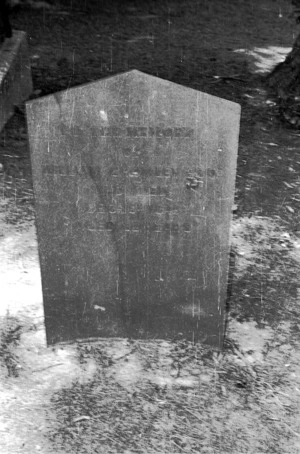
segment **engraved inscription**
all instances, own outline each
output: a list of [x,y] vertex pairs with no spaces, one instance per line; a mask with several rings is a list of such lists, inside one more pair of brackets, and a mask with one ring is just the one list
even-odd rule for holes
[[142,137],[171,138],[194,138],[194,129],[185,127],[170,128],[154,127],[144,127],[128,126],[124,128],[115,126],[105,126],[99,128],[98,135],[101,137],[135,137],[133,138]]
[[[148,176],[159,177],[163,177],[170,178],[179,175],[179,170],[173,167],[163,167],[155,166],[150,168],[148,167],[141,167],[134,169],[130,169],[130,171],[124,170],[119,170],[113,168],[109,170],[109,174],[113,177],[120,177],[120,175],[127,175],[131,178],[145,177]],[[42,174],[45,175],[49,174],[52,175],[85,175],[85,172],[83,168],[78,166],[73,166],[71,167],[64,165],[42,165]],[[204,169],[200,167],[196,167],[195,169],[187,169],[188,174],[191,172],[198,177],[202,177],[206,176],[210,178],[218,177],[217,171],[214,169],[209,169],[211,168]],[[93,166],[93,171],[96,173],[101,171],[101,167],[97,166]]]

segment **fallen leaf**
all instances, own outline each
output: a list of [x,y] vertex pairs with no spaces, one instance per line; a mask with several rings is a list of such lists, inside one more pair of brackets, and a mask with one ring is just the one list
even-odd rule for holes
[[292,213],[296,212],[295,211],[292,207],[288,206],[286,206],[287,210]]
[[89,420],[92,419],[88,416],[82,415],[84,416],[80,416],[78,417],[73,419],[74,424],[75,423],[85,420]]

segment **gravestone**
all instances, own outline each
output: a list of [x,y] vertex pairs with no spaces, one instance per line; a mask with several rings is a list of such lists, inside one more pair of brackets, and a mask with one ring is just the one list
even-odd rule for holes
[[32,86],[31,71],[26,36],[26,32],[14,30],[11,38],[5,40],[4,42],[0,47],[0,132],[8,120],[13,115],[15,106],[20,105],[23,101],[29,97],[32,91]]
[[133,70],[92,83],[74,88],[26,103],[36,205],[36,214],[47,339],[48,344],[65,341],[95,337],[119,337],[171,339],[180,336],[188,340],[204,341],[217,346],[222,344],[229,255],[229,233],[234,193],[240,112],[240,105]]

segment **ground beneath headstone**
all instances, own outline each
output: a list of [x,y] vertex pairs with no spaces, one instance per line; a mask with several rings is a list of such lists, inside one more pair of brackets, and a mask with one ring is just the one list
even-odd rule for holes
[[194,346],[180,338],[169,341],[151,341],[105,340],[46,348],[39,263],[35,228],[32,185],[25,119],[22,106],[2,132],[0,146],[0,278],[1,282],[0,399],[0,454],[37,453],[235,453],[300,453],[300,295],[299,286],[300,246],[299,207],[300,133],[282,125],[278,119],[278,108],[264,91],[263,74],[287,53],[298,30],[290,16],[290,2],[286,0],[251,2],[244,0],[133,2],[94,2],[60,0],[54,9],[22,10],[12,15],[13,27],[28,31],[35,97],[133,68],[241,103],[242,116],[237,178],[236,201],[237,209],[232,227],[233,248],[235,259],[224,352],[218,353],[203,345]]

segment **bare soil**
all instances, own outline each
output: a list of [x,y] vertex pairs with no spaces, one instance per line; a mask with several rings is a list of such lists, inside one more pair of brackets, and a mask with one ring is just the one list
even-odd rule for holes
[[232,241],[236,264],[231,271],[232,287],[228,307],[226,340],[224,352],[217,352],[204,345],[193,345],[183,340],[147,342],[116,339],[46,348],[30,162],[24,106],[20,107],[0,134],[0,278],[1,282],[0,335],[0,454],[109,453],[264,453],[295,454],[300,452],[300,299],[299,275],[300,261],[300,228],[299,224],[300,178],[299,133],[280,122],[278,105],[266,93],[265,74],[288,53],[299,30],[294,22],[290,2],[286,0],[199,0],[97,1],[62,0],[51,7],[21,8],[12,14],[13,27],[28,32],[35,98],[133,68],[240,103],[242,107],[241,129],[236,184],[236,210],[232,226]]

